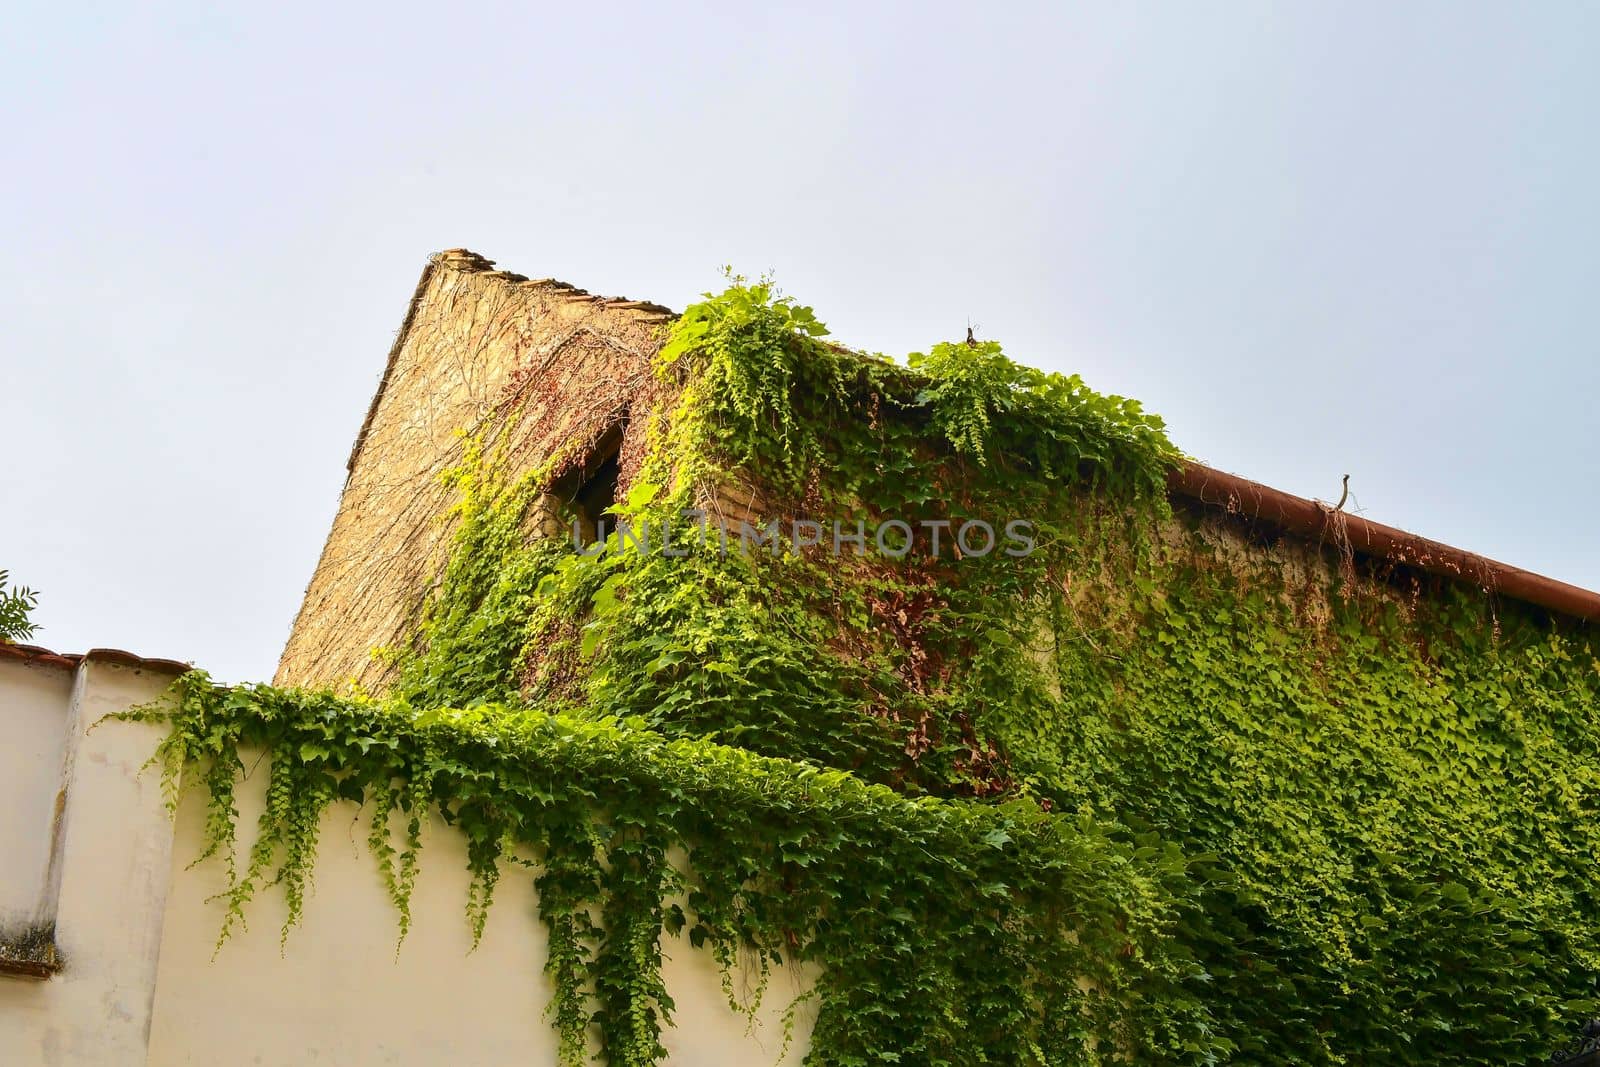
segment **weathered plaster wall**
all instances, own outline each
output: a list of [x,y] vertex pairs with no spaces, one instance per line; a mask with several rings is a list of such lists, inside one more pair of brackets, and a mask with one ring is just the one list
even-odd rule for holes
[[[88,660],[78,667],[60,716],[62,744],[51,782],[39,782],[29,764],[34,754],[6,746],[0,750],[4,777],[26,775],[45,790],[51,808],[57,793],[64,793],[64,806],[45,871],[8,864],[0,868],[0,882],[45,885],[36,912],[53,931],[60,969],[48,979],[0,977],[0,1061],[33,1065],[144,1064],[153,988],[171,861],[172,836],[157,776],[140,774],[161,734],[152,726],[118,722],[91,730],[105,715],[156,698],[172,680],[172,673]],[[0,707],[8,712],[0,724],[10,736],[13,677],[0,678]],[[37,797],[26,806],[38,811]]]
[[41,921],[56,804],[60,789],[62,762],[74,670],[66,664],[0,658],[0,722],[4,723],[5,772],[0,776],[0,857],[9,874],[0,881],[0,932],[24,929]]
[[[464,839],[437,819],[427,828],[413,903],[414,926],[397,953],[397,917],[365,847],[366,822],[351,804],[338,804],[324,817],[315,883],[303,920],[280,949],[282,897],[268,890],[251,906],[249,928],[233,937],[213,957],[224,904],[206,900],[223,888],[220,863],[185,871],[200,840],[204,806],[198,793],[179,809],[172,892],[164,932],[149,1063],[163,1065],[263,1063],[554,1065],[557,1037],[542,1013],[551,989],[543,974],[547,946],[530,869],[507,868],[481,943],[474,952],[463,908],[468,887]],[[685,938],[669,939],[664,976],[677,1005],[677,1025],[665,1038],[673,1063],[694,1067],[756,1067],[777,1062],[781,1042],[780,1012],[796,994],[775,987],[752,1031],[726,1004],[709,952],[694,952]],[[253,826],[264,796],[264,772],[240,792],[241,826]],[[805,1050],[802,1036],[787,1061],[797,1063]]]
[[278,668],[278,683],[342,686],[352,680],[379,690],[389,678],[389,668],[371,657],[372,650],[405,641],[444,560],[453,528],[445,520],[454,496],[440,481],[440,473],[461,461],[464,431],[493,434],[520,407],[514,432],[505,435],[514,471],[530,469],[617,426],[634,398],[650,387],[649,359],[660,345],[660,327],[671,314],[653,304],[597,298],[557,281],[532,281],[492,269],[492,263],[464,250],[435,255],[425,272],[392,353],[381,389],[358,441],[337,516]]

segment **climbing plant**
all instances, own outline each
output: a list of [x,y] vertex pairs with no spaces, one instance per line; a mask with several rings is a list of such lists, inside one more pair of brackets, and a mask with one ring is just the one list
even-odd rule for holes
[[1188,538],[1150,581],[1119,590],[1116,624],[1062,648],[1057,745],[1063,802],[1089,802],[1090,809],[1180,843],[1190,856],[1212,855],[1228,880],[1212,888],[1185,939],[1205,964],[1217,993],[1207,1004],[1243,1059],[1304,1063],[1521,1063],[1543,1058],[1575,1020],[1594,1015],[1600,980],[1592,858],[1599,843],[1600,668],[1591,639],[1579,629],[1448,587],[1412,597],[1331,596],[1262,556],[1248,563]]
[[[173,701],[133,713],[174,725],[158,756],[171,773],[197,766],[210,799],[205,848],[231,871],[226,936],[263,883],[281,883],[290,903],[284,934],[300,920],[322,810],[336,799],[369,805],[371,850],[406,929],[425,816],[435,810],[467,837],[473,882],[467,917],[479,936],[502,868],[514,854],[535,861],[564,1063],[583,1063],[591,1023],[609,1063],[654,1063],[673,1006],[659,979],[660,937],[681,935],[732,968],[748,953],[759,972],[816,963],[814,1063],[880,1063],[887,1051],[924,1063],[972,1063],[975,1048],[996,1062],[1092,1063],[1124,1046],[1204,1044],[1205,1028],[1188,987],[1198,971],[1173,938],[1173,891],[1186,880],[1186,862],[1174,850],[1121,843],[1094,819],[1048,815],[1029,802],[989,805],[905,795],[839,771],[692,739],[668,739],[634,721],[590,721],[499,704],[454,710],[261,687],[224,688],[197,672],[180,679]],[[270,782],[253,844],[236,858],[234,786],[245,749],[264,749]],[[674,849],[688,857],[681,870],[667,860]]]
[[[655,1063],[674,1006],[660,976],[661,938],[681,935],[729,969],[805,966],[814,980],[809,1063],[1512,1063],[1540,1056],[1572,1018],[1600,1007],[1590,859],[1600,845],[1600,665],[1588,632],[1466,587],[1356,563],[1339,546],[1282,546],[1238,518],[1173,514],[1164,486],[1179,455],[1139,404],[1012,362],[993,341],[940,343],[902,363],[832,345],[815,313],[762,280],[736,278],[678,318],[660,349],[642,460],[623,479],[614,528],[595,546],[535,534],[541,511],[573,467],[570,447],[531,470],[514,465],[515,409],[447,475],[458,496],[453,549],[414,639],[389,651],[397,681],[380,699],[183,681],[168,718],[167,767],[194,766],[209,797],[206,850],[226,866],[230,925],[266,880],[281,884],[298,921],[323,808],[342,801],[370,807],[370,845],[406,932],[424,819],[436,810],[467,834],[474,883],[466,913],[479,935],[503,865],[516,858],[535,864],[564,1063],[582,1062],[592,1041],[611,1064]],[[234,857],[241,746],[268,750],[268,803],[251,848]],[[995,544],[963,536],[987,523]],[[736,495],[759,514],[729,513]]]

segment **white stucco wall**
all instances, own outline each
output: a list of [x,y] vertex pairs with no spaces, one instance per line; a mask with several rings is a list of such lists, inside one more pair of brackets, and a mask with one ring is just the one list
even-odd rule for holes
[[[212,958],[224,913],[223,901],[211,900],[225,885],[220,861],[185,871],[200,841],[205,802],[198,792],[187,797],[179,811],[173,879],[157,980],[150,1063],[168,1065],[235,1063],[440,1064],[555,1064],[556,1034],[543,1015],[551,988],[544,975],[546,940],[533,887],[536,872],[507,863],[482,941],[474,953],[464,910],[468,882],[464,838],[436,818],[427,828],[412,905],[413,927],[397,953],[397,918],[366,848],[367,819],[354,804],[335,804],[324,817],[315,878],[302,921],[279,950],[285,908],[280,894],[268,889],[251,905],[249,929],[232,936]],[[782,1039],[778,1016],[794,994],[769,996],[760,1026],[749,1034],[725,1001],[709,953],[693,951],[684,939],[670,939],[666,976],[677,1006],[675,1027],[665,1042],[675,1063],[689,1066],[775,1064]],[[243,854],[263,802],[265,767],[239,791]],[[792,1051],[789,1062],[799,1062],[804,1047]]]
[[[545,938],[533,887],[534,871],[507,865],[481,946],[472,953],[464,906],[467,883],[464,839],[437,819],[426,830],[410,935],[396,954],[397,918],[365,847],[366,819],[353,804],[339,803],[327,812],[304,922],[279,949],[284,906],[278,890],[264,887],[247,912],[250,924],[213,955],[222,918],[220,861],[187,868],[200,849],[204,802],[198,791],[185,797],[174,819],[166,815],[157,768],[144,766],[161,735],[157,727],[113,721],[87,729],[108,713],[155,698],[172,674],[91,660],[76,670],[47,671],[0,663],[0,784],[18,794],[17,806],[0,813],[7,843],[27,862],[0,865],[0,900],[36,898],[50,868],[49,829],[57,793],[65,786],[64,831],[54,852],[59,887],[45,890],[63,960],[60,972],[45,980],[0,977],[0,1063],[80,1065],[295,1064],[554,1065],[556,1034],[543,1016],[551,988],[544,976]],[[788,973],[775,978],[754,1026],[728,1008],[710,954],[692,950],[686,939],[669,939],[665,977],[677,1005],[676,1027],[665,1036],[671,1063],[688,1067],[750,1067],[777,1062],[782,1039],[781,1015],[800,988]],[[264,766],[239,789],[241,855],[247,850],[266,787]],[[806,1015],[784,1062],[798,1063],[805,1051]],[[47,830],[28,829],[42,817]]]
[[67,716],[75,671],[66,665],[42,660],[0,659],[0,761],[0,855],[8,874],[0,880],[0,929],[28,926],[44,918],[39,913],[45,894],[45,875],[50,855],[55,806],[60,786]]
[[[173,837],[156,776],[140,774],[161,734],[152,726],[120,722],[92,730],[104,716],[153,699],[168,687],[172,674],[89,659],[78,667],[62,715],[61,760],[46,787],[52,809],[57,792],[65,793],[61,824],[44,872],[7,863],[0,870],[0,881],[46,882],[38,913],[53,924],[62,967],[49,979],[0,978],[0,1061],[33,1065],[144,1064]],[[8,744],[3,747],[4,772],[39,782],[40,772]],[[0,711],[0,728],[10,737],[13,716]],[[12,707],[10,699],[0,699],[0,708]],[[38,802],[25,806],[37,813]]]

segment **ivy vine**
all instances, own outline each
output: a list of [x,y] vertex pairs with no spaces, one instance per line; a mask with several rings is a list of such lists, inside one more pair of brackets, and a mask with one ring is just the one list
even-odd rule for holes
[[[230,930],[264,880],[281,883],[298,922],[323,808],[342,801],[370,806],[369,844],[406,932],[424,817],[436,810],[467,834],[473,881],[466,912],[477,935],[506,862],[535,865],[563,1063],[582,1063],[592,1040],[612,1065],[656,1063],[674,1005],[660,978],[661,938],[682,935],[730,969],[815,965],[810,1064],[1307,1063],[1526,1063],[1554,1045],[1569,1019],[1600,1007],[1592,858],[1600,849],[1600,664],[1588,632],[1439,580],[1339,559],[1336,547],[1277,546],[1241,520],[1174,515],[1164,487],[1178,453],[1138,403],[1013,363],[994,342],[940,343],[902,363],[832,345],[816,315],[763,280],[734,279],[677,320],[659,353],[643,463],[625,479],[617,515],[658,530],[715,503],[730,484],[760,487],[762,518],[954,528],[969,519],[1028,519],[1037,550],[1019,557],[915,547],[901,558],[796,543],[781,551],[725,551],[717,538],[680,539],[680,552],[638,551],[617,531],[592,555],[529,531],[571,456],[519,471],[506,458],[516,418],[474,445],[450,477],[459,494],[454,549],[414,640],[391,651],[399,681],[378,698],[249,687],[227,690],[191,674],[169,707],[168,771],[192,766],[209,797],[206,852],[227,865]],[[235,792],[244,745],[269,751],[268,804],[248,854],[234,857]]]
[[[634,721],[590,721],[497,704],[453,710],[257,686],[225,688],[196,671],[179,680],[173,700],[132,713],[174,727],[158,754],[170,775],[199,766],[210,800],[204,855],[221,857],[234,870],[227,896],[231,923],[264,879],[284,886],[290,905],[284,936],[299,922],[323,808],[336,799],[370,807],[373,851],[399,914],[407,916],[425,816],[435,811],[467,837],[473,882],[468,915],[478,933],[503,866],[515,857],[536,863],[563,1063],[582,1064],[592,1030],[610,1064],[653,1064],[673,1005],[660,980],[660,938],[680,934],[732,969],[749,956],[759,971],[819,963],[811,1061],[834,1064],[880,1063],[890,1051],[911,1062],[964,1064],[978,1047],[994,1062],[1092,1062],[1159,1029],[1171,1035],[1198,1033],[1199,1008],[1181,992],[1198,970],[1173,938],[1172,887],[1187,878],[1186,863],[1173,849],[1138,850],[1091,819],[1048,815],[1026,801],[993,806],[903,794],[838,771],[690,739],[668,739]],[[253,844],[237,862],[232,788],[244,749],[265,750],[270,785]],[[675,849],[688,858],[682,871],[667,861]]]

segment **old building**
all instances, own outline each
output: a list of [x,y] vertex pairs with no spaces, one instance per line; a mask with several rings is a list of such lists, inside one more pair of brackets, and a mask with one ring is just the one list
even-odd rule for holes
[[348,478],[339,510],[277,672],[278,683],[339,685],[351,680],[381,689],[388,669],[370,653],[404,640],[442,566],[450,531],[442,520],[454,497],[439,475],[461,459],[466,434],[484,432],[516,405],[532,405],[534,415],[520,423],[516,462],[526,468],[563,450],[591,450],[596,468],[623,447],[629,412],[650,384],[649,362],[670,312],[646,302],[597,298],[568,284],[493,270],[493,263],[462,249],[434,256],[423,273],[348,461]]
[[[597,296],[555,279],[528,279],[462,248],[432,256],[411,300],[347,463],[348,476],[338,513],[274,678],[279,684],[342,685],[352,681],[381,691],[393,668],[371,653],[406,641],[442,568],[451,532],[446,519],[455,495],[439,476],[460,460],[467,435],[491,430],[519,405],[530,409],[514,429],[514,466],[525,471],[564,453],[583,455],[585,484],[613,457],[643,450],[643,428],[629,413],[648,410],[655,393],[649,366],[673,315],[659,304]],[[1336,527],[1356,553],[1453,579],[1577,618],[1600,619],[1600,595],[1352,515],[1190,462],[1171,479],[1174,505],[1191,513],[1244,520],[1309,560],[1327,548]],[[725,509],[739,519],[753,518],[748,495],[731,494]]]
[[[827,343],[811,311],[744,281],[683,313],[500,271],[478,254],[452,249],[425,267],[352,451],[340,506],[272,687],[219,688],[170,661],[0,646],[9,865],[0,874],[0,1054],[45,1064],[340,1063],[627,1063],[906,1062],[1524,1062],[1546,1053],[1600,1002],[1591,859],[1600,846],[1599,595],[1217,471],[1181,457],[1137,404],[1019,366],[973,336],[901,365]],[[690,511],[713,539],[677,543],[644,529]],[[177,692],[163,720],[118,717]],[[945,535],[892,550],[891,528]],[[160,771],[185,789],[169,822]]]

